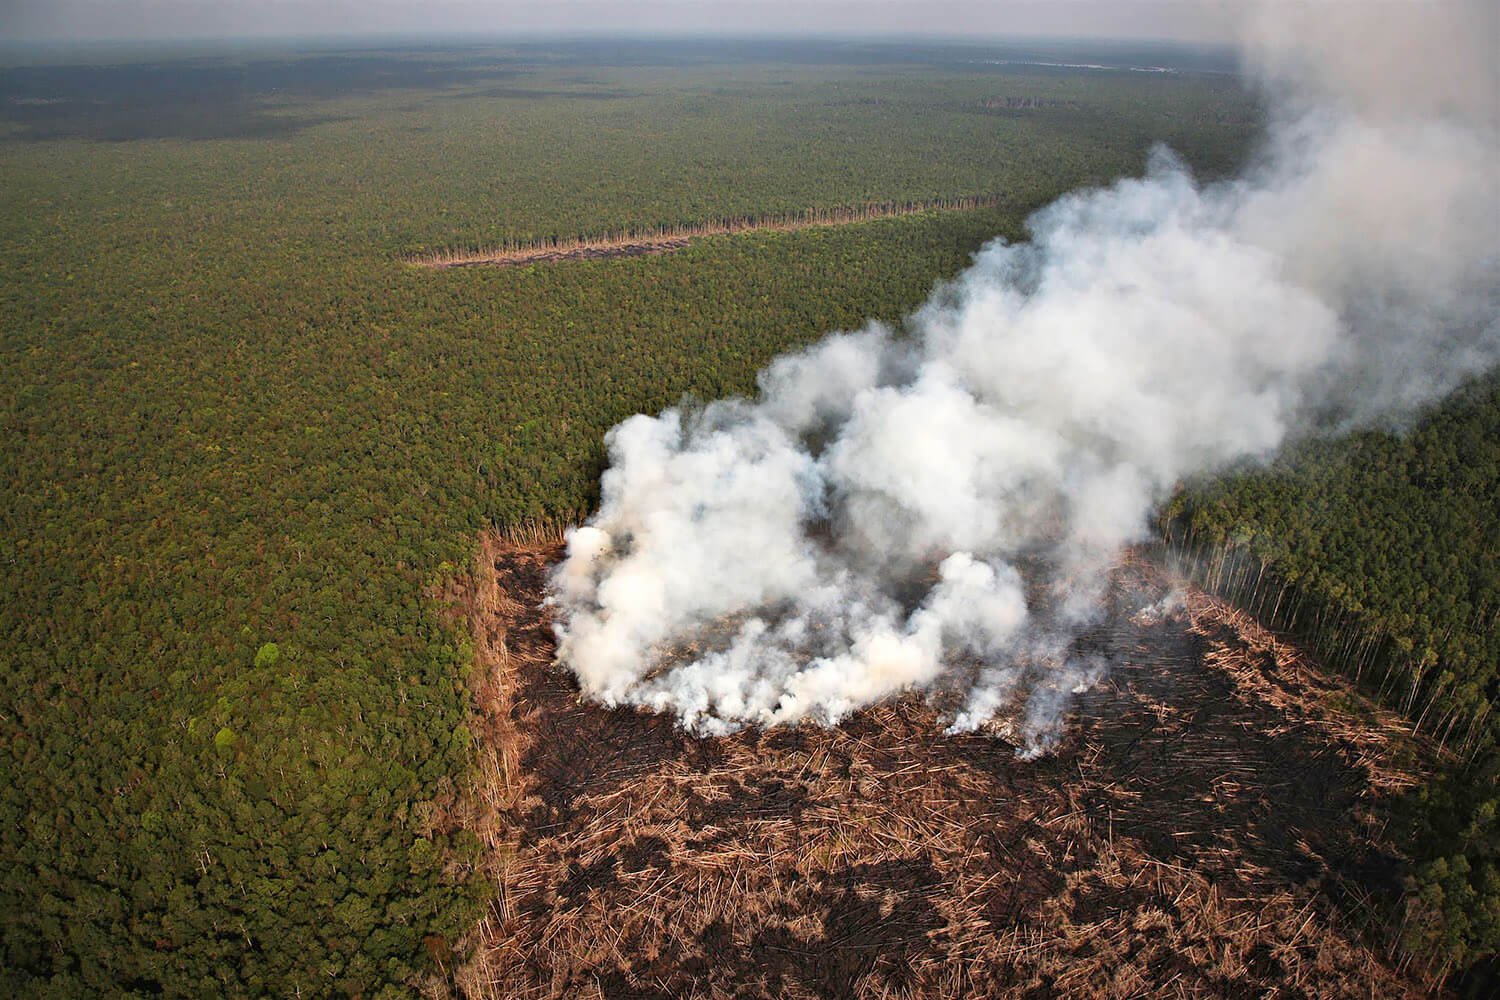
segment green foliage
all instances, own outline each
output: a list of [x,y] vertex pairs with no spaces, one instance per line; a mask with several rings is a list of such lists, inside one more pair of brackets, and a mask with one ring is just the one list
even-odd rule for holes
[[1500,947],[1500,789],[1500,711],[1500,466],[1500,371],[1477,380],[1423,416],[1405,434],[1369,431],[1294,447],[1268,469],[1220,478],[1185,491],[1164,511],[1164,527],[1174,550],[1214,586],[1275,627],[1299,634],[1328,663],[1355,677],[1459,757],[1433,785],[1420,789],[1405,806],[1407,842],[1414,859],[1403,940],[1414,955],[1434,968],[1465,968],[1494,959]]
[[1410,952],[1432,962],[1463,970],[1494,959],[1500,944],[1500,791],[1500,749],[1492,746],[1468,766],[1451,770],[1432,785],[1418,790],[1408,808],[1411,840],[1422,848],[1419,863],[1407,879],[1408,901],[1403,943]]
[[[257,121],[295,112],[298,126],[273,138],[93,142],[0,139],[0,394],[1,558],[0,823],[0,983],[11,995],[204,997],[385,996],[450,952],[480,913],[486,890],[474,864],[477,845],[435,806],[440,783],[461,779],[471,763],[466,647],[437,613],[429,589],[439,566],[464,566],[482,526],[573,518],[594,503],[603,431],[632,412],[752,390],[755,372],[779,351],[876,316],[898,318],[995,233],[1017,238],[1026,212],[1072,184],[1139,169],[1149,140],[1166,137],[1215,170],[1242,153],[1255,107],[1231,85],[1216,79],[871,65],[602,66],[544,65],[508,90],[454,75],[444,85],[255,104]],[[417,271],[400,258],[423,249],[833,206],[990,193],[1006,196],[1000,208],[827,229],[706,239],[672,256],[512,270]],[[1007,117],[979,104],[1013,93],[1057,102]]]

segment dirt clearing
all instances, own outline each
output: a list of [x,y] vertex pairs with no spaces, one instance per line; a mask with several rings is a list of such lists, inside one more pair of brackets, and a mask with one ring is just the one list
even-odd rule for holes
[[682,249],[696,238],[764,231],[788,231],[848,224],[931,212],[968,210],[998,206],[1004,200],[996,195],[913,202],[881,202],[853,208],[809,209],[801,213],[768,215],[754,218],[726,218],[704,223],[589,237],[551,238],[491,248],[442,251],[410,257],[407,262],[427,269],[442,269],[483,266],[516,267],[540,263],[606,259],[664,253]]
[[658,716],[579,703],[571,677],[553,668],[550,623],[537,607],[555,546],[514,547],[491,539],[480,570],[461,599],[485,666],[480,743],[486,778],[467,821],[487,842],[489,874],[501,889],[452,979],[460,995],[472,998],[865,997],[1380,997],[1425,995],[1384,953],[1369,900],[1390,890],[1397,861],[1373,808],[1380,798],[1409,784],[1410,743],[1396,717],[1360,708],[1359,717],[1328,706],[1353,695],[1235,611],[1192,589],[1174,611],[1141,613],[1176,585],[1145,559],[1130,558],[1115,573],[1110,621],[1092,636],[1115,666],[1099,685],[1079,699],[1057,751],[1036,761],[1018,761],[1015,747],[991,735],[944,736],[932,709],[915,697],[865,710],[833,730],[804,726],[699,740]]

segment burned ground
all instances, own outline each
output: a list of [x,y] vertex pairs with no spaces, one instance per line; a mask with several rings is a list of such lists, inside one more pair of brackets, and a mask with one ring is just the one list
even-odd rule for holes
[[1399,860],[1384,842],[1377,800],[1409,783],[1410,742],[1392,716],[1332,708],[1332,694],[1352,698],[1291,649],[1230,609],[1194,591],[1169,615],[1135,614],[1163,597],[1171,583],[1147,561],[1132,558],[1116,574],[1111,622],[1090,638],[1114,666],[1077,704],[1053,753],[1029,762],[995,734],[944,735],[936,712],[917,697],[873,707],[830,729],[802,725],[700,740],[658,715],[580,703],[571,677],[552,666],[550,623],[538,606],[553,548],[491,542],[464,602],[482,655],[481,783],[469,821],[485,840],[498,895],[451,982],[466,997],[522,997],[1399,996],[1423,991],[1389,962],[1370,900],[1389,893]]

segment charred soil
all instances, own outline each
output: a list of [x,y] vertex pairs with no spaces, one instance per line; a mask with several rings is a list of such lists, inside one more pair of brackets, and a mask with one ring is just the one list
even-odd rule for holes
[[864,710],[832,729],[803,726],[697,739],[660,716],[580,702],[572,677],[553,666],[550,621],[540,608],[546,571],[560,549],[487,540],[481,565],[455,598],[479,647],[480,783],[467,798],[463,821],[482,836],[497,896],[447,985],[466,998],[583,997],[1353,997],[1421,995],[1426,989],[1389,959],[1371,900],[1390,892],[1399,859],[1384,837],[1379,799],[1412,783],[1413,746],[1395,716],[1332,707],[1354,697],[1295,651],[1221,603],[1191,589],[1174,612],[1141,614],[1175,586],[1148,560],[1129,558],[1114,575],[1112,619],[1090,638],[1115,664],[1102,682],[1078,700],[1056,750],[1031,762],[994,734],[945,735],[933,709],[914,697]]

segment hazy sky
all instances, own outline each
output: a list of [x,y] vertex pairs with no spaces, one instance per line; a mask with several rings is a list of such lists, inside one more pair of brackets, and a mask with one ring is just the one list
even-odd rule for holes
[[1200,0],[679,0],[297,0],[0,0],[0,39],[68,41],[419,33],[506,35],[582,33],[687,34],[830,34],[955,36],[1039,34],[1226,41],[1225,3]]

